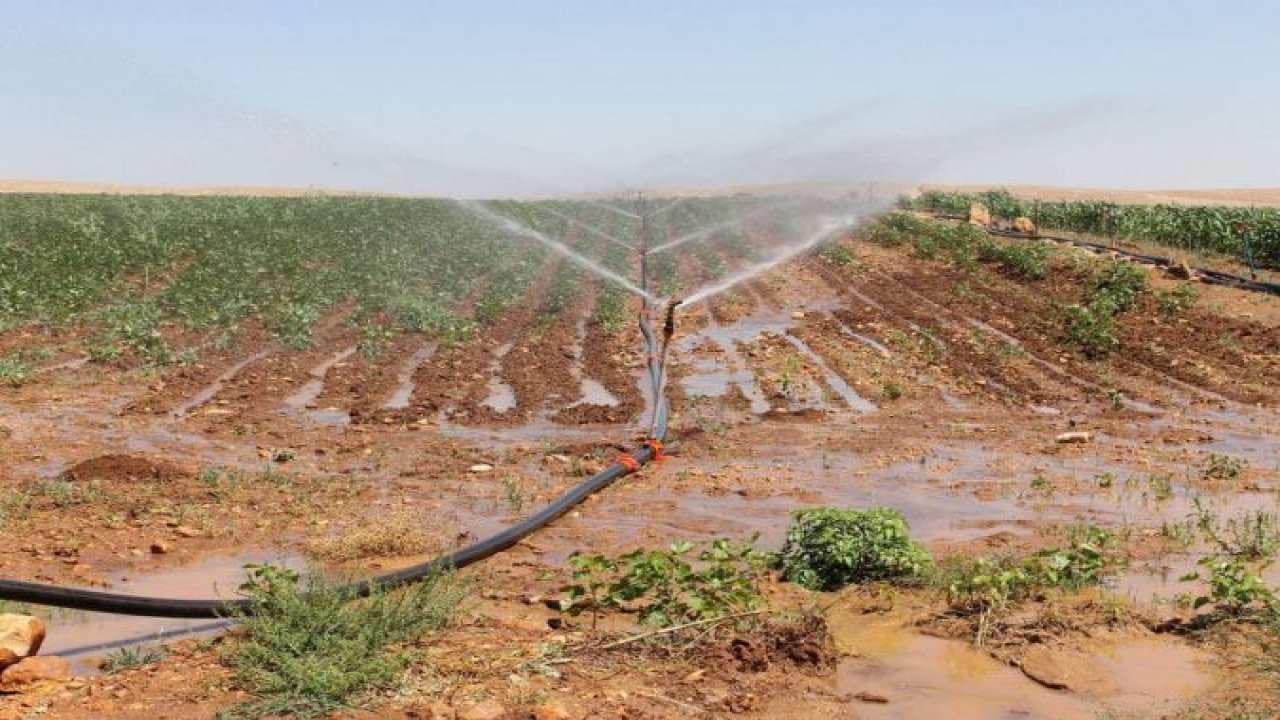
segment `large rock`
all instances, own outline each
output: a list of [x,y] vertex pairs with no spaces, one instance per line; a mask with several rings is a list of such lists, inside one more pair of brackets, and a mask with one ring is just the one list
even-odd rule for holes
[[1013,224],[1013,229],[1017,232],[1027,234],[1034,234],[1036,231],[1036,227],[1033,221],[1029,217],[1021,216],[1014,219]]
[[23,658],[37,654],[45,638],[46,628],[45,623],[38,618],[27,615],[0,613],[0,668],[14,664]]
[[65,682],[71,678],[71,666],[69,660],[56,656],[34,656],[25,658],[0,673],[0,692],[21,692],[36,685],[48,682]]
[[980,203],[972,203],[969,209],[968,223],[984,227],[989,227],[993,221],[990,212],[986,206]]
[[1115,679],[1093,656],[1080,651],[1036,645],[1027,651],[1021,663],[1022,672],[1033,680],[1049,688],[1071,691],[1093,697],[1108,695],[1116,691]]

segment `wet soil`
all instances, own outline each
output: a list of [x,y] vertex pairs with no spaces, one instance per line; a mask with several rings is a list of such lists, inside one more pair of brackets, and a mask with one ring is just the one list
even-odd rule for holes
[[[750,717],[1095,717],[1099,712],[1177,714],[1196,698],[1248,697],[1257,687],[1216,667],[1240,646],[1152,634],[1149,621],[1172,611],[1151,599],[1185,590],[1176,580],[1206,549],[1169,543],[1161,530],[1206,506],[1224,518],[1251,511],[1277,512],[1280,382],[1277,312],[1217,292],[1173,321],[1145,300],[1121,321],[1121,352],[1092,361],[1062,343],[1054,321],[1063,305],[1079,301],[1090,260],[1060,256],[1046,281],[1024,281],[985,266],[975,273],[912,257],[909,251],[849,241],[858,262],[843,266],[814,255],[686,311],[671,353],[672,457],[608,488],[544,531],[469,572],[482,591],[470,619],[442,635],[422,676],[458,678],[447,692],[423,689],[384,701],[386,716],[420,716],[437,700],[461,710],[490,699],[522,718],[548,698],[569,707],[571,716],[692,717],[740,714]],[[632,327],[613,332],[590,319],[599,287],[592,283],[560,316],[542,321],[535,315],[555,271],[550,267],[531,294],[467,342],[451,345],[413,334],[393,337],[377,358],[354,351],[360,337],[338,314],[317,331],[315,348],[298,353],[272,344],[251,327],[233,347],[159,377],[91,366],[63,368],[0,392],[0,479],[22,504],[0,526],[5,576],[136,591],[210,595],[234,582],[238,566],[276,556],[298,564],[310,541],[336,538],[390,515],[409,518],[448,545],[483,536],[527,514],[606,463],[637,436],[647,408],[642,358]],[[761,547],[778,546],[792,510],[820,504],[897,507],[937,556],[1024,553],[1061,544],[1068,526],[1093,522],[1123,534],[1131,564],[1109,592],[1129,609],[1117,616],[1105,602],[1071,606],[1075,625],[1039,605],[1003,629],[1004,643],[973,649],[970,620],[940,617],[932,600],[906,593],[893,611],[845,595],[825,598],[836,655],[818,645],[772,646],[759,637],[725,637],[701,655],[600,654],[584,626],[549,626],[563,619],[539,601],[555,595],[574,552],[621,552],[676,540],[758,536]],[[238,699],[212,649],[189,642],[154,668],[79,681],[31,701],[49,705],[46,717],[207,717]],[[171,623],[71,616],[55,621],[49,646],[65,652],[163,630]],[[1022,665],[1074,660],[1092,668],[1093,687],[1050,689]],[[1217,453],[1248,461],[1229,482],[1206,476],[1202,468]],[[534,669],[547,643],[581,647],[552,673]],[[362,572],[394,567],[415,558],[362,558]],[[1055,443],[1067,430],[1091,433],[1087,444]],[[495,386],[509,388],[513,406],[490,401]],[[700,268],[686,260],[679,272],[696,284]],[[1027,660],[1035,646],[1053,647],[1053,655]]]

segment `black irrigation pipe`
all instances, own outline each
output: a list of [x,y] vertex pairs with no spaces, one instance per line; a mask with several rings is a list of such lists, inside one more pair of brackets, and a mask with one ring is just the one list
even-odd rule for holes
[[[651,445],[646,445],[571,489],[538,512],[492,536],[429,561],[350,584],[346,589],[356,595],[367,596],[376,588],[396,587],[440,573],[474,564],[511,547],[524,538],[560,517],[589,496],[653,459],[655,450]],[[218,618],[252,613],[253,608],[248,599],[193,599],[150,597],[14,580],[0,579],[0,599],[88,611],[140,616],[175,618]]]
[[[990,234],[1009,238],[1035,240],[1041,239],[1069,245],[1098,252],[1114,253],[1136,261],[1168,268],[1176,264],[1171,258],[1140,254],[1102,244],[1058,236],[1019,232],[1011,230],[983,227]],[[1200,267],[1193,267],[1194,272],[1200,276],[1206,283],[1255,292],[1260,292],[1280,296],[1280,284],[1253,280],[1237,275]],[[954,220],[968,220],[965,217],[939,213],[929,213],[935,217]]]
[[[661,384],[665,351],[674,329],[674,303],[668,307],[667,322],[661,343],[653,331],[652,318],[656,310],[647,295],[638,322],[649,358],[659,359],[653,371],[654,415],[649,439],[636,451],[620,455],[613,464],[583,481],[531,516],[491,536],[429,561],[346,585],[343,589],[356,596],[366,597],[376,589],[397,587],[479,562],[507,549],[565,514],[588,497],[644,465],[662,457],[662,440],[666,432],[666,409]],[[222,618],[221,622],[157,633],[166,637],[218,629],[232,618],[252,614],[255,608],[248,598],[225,599],[213,598],[188,599],[142,596],[0,578],[0,599],[86,611],[161,618]],[[647,293],[648,286],[645,260],[647,234],[642,221],[640,259],[642,268],[641,283]],[[125,640],[72,650],[82,652],[106,649],[129,643]]]

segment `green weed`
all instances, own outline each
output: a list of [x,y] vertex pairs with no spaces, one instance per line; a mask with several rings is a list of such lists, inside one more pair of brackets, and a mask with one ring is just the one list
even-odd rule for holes
[[240,588],[249,600],[251,612],[233,615],[246,629],[246,638],[231,643],[222,659],[233,668],[236,685],[252,697],[220,714],[225,718],[257,718],[272,716],[316,717],[349,707],[361,693],[392,687],[400,673],[419,655],[406,645],[445,626],[456,616],[467,589],[446,573],[397,589],[374,588],[368,597],[360,598],[354,592],[313,573],[302,579],[296,572],[269,566],[250,566],[250,579]]
[[704,545],[694,554],[699,546],[689,542],[677,542],[666,551],[642,549],[616,557],[601,555],[580,555],[570,559],[574,569],[572,583],[562,588],[560,610],[576,615],[585,609],[592,610],[593,618],[601,611],[640,604],[639,616],[642,623],[661,626],[718,617],[762,607],[766,602],[756,583],[767,565],[767,557],[747,543],[743,544],[721,538]]

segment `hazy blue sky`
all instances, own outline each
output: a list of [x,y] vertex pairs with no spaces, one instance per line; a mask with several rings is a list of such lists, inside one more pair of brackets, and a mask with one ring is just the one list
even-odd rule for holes
[[577,0],[512,2],[93,2],[0,0],[0,177],[135,183],[257,184],[444,192],[502,192],[568,188],[826,179],[1034,183],[1139,187],[1280,186],[1280,2],[1075,1],[619,2]]

